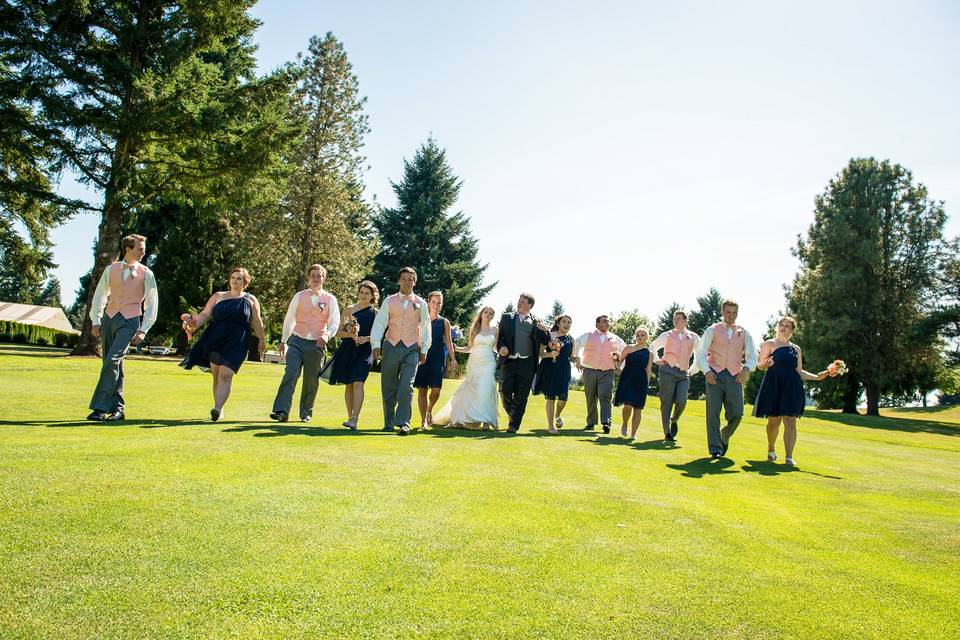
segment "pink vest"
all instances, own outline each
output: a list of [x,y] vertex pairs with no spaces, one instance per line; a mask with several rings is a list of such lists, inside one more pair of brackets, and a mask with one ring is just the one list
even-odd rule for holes
[[726,369],[733,375],[739,374],[743,366],[745,335],[741,327],[735,326],[732,338],[727,338],[727,327],[722,321],[712,326],[713,336],[708,352],[707,362],[716,373]]
[[401,342],[408,347],[421,344],[420,325],[420,310],[417,305],[422,306],[426,304],[419,296],[411,294],[412,302],[407,305],[407,310],[403,309],[401,293],[390,295],[387,301],[389,308],[389,319],[385,336],[388,342],[395,346]]
[[671,330],[667,335],[666,344],[663,351],[663,359],[669,364],[683,371],[687,371],[690,365],[690,359],[694,344],[694,339],[688,332],[680,333],[675,330]]
[[[326,326],[329,318],[332,296],[324,291],[317,292],[308,289],[297,293],[299,297],[295,317],[294,332],[301,337],[309,335],[316,339],[326,336]],[[313,296],[317,296],[317,303],[313,301]]]
[[113,263],[109,267],[109,276],[110,292],[106,308],[106,315],[111,318],[119,312],[127,319],[142,316],[142,306],[145,296],[145,276],[147,268],[139,263],[135,264],[135,274],[124,281],[122,277],[122,270],[124,263],[122,261]]
[[613,353],[618,350],[616,345],[609,335],[605,341],[601,343],[601,334],[596,331],[589,333],[583,352],[583,358],[582,362],[585,367],[602,371],[611,370],[615,367],[612,357]]

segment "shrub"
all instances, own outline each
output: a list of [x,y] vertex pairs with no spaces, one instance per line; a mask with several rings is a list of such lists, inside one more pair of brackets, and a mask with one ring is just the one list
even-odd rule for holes
[[39,346],[46,346],[50,343],[49,342],[46,338],[41,336],[42,337],[38,337],[34,340],[34,344],[35,344]]
[[12,336],[11,342],[18,344],[26,344],[28,341],[28,336],[23,333],[17,333]]
[[0,342],[10,342],[12,338],[12,334],[8,332],[4,331],[5,332],[0,332]]

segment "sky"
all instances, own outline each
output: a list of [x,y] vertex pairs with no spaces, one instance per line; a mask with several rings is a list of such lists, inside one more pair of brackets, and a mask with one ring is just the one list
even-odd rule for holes
[[[689,307],[712,286],[740,302],[740,323],[757,336],[784,304],[784,289],[799,267],[790,250],[812,222],[814,200],[852,157],[874,157],[902,164],[947,207],[947,235],[960,235],[956,214],[960,187],[960,2],[567,2],[302,2],[271,0],[255,5],[259,70],[265,74],[304,51],[311,36],[332,32],[344,45],[360,84],[371,129],[365,144],[367,198],[384,206],[396,204],[390,181],[401,180],[403,163],[432,135],[464,184],[456,208],[471,217],[487,282],[498,282],[486,303],[500,310],[525,290],[537,297],[534,313],[546,314],[557,298],[574,319],[573,334],[589,331],[597,314],[636,309],[654,319],[674,300]],[[86,214],[52,233],[66,302],[89,266],[99,218]]]

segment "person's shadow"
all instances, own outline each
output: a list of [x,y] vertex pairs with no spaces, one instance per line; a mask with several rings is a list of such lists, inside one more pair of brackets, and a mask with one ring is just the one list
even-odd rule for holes
[[805,473],[825,478],[832,479],[843,480],[838,476],[828,475],[802,469],[797,467],[766,460],[748,460],[746,465],[742,465],[741,469],[746,472],[757,473],[763,476],[777,476],[782,474],[799,473]]
[[692,478],[702,478],[707,475],[722,475],[739,473],[739,471],[730,469],[734,464],[732,460],[725,458],[715,459],[708,457],[693,460],[683,464],[667,464],[666,467],[683,472],[681,476]]

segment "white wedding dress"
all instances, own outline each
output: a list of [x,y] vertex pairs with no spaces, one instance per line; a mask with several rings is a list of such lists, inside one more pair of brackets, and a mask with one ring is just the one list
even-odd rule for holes
[[438,413],[434,414],[432,422],[435,425],[446,425],[461,428],[479,428],[484,424],[498,427],[498,409],[496,379],[496,355],[494,351],[496,334],[479,334],[474,339],[473,346],[468,358],[466,374],[460,386],[449,401]]

